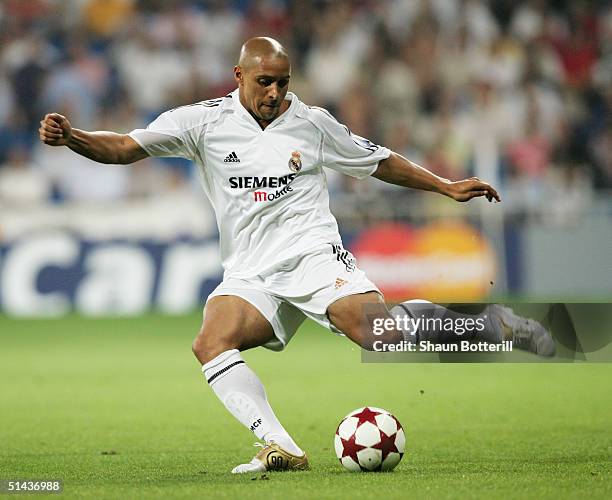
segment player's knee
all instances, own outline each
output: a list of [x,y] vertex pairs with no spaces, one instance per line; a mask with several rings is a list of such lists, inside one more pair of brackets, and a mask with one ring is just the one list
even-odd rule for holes
[[195,356],[201,364],[205,364],[215,358],[215,357],[226,349],[221,349],[210,342],[208,336],[201,331],[194,340],[192,344],[192,351]]
[[205,342],[203,338],[199,332],[195,338],[192,343],[192,351],[195,356],[200,362],[204,363],[202,359],[205,355],[206,348],[205,347]]
[[220,354],[228,350],[238,348],[239,346],[232,335],[214,335],[206,329],[202,328],[192,343],[192,351],[197,359],[203,364],[204,364],[210,361]]

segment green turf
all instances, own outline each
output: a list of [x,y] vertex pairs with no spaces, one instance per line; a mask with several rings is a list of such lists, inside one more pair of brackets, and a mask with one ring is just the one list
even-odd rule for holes
[[[249,460],[256,451],[252,434],[230,418],[206,385],[190,352],[191,339],[199,324],[199,315],[184,317],[151,316],[127,320],[69,318],[60,320],[18,321],[0,317],[0,478],[62,478],[65,484],[64,498],[181,498],[213,496],[219,498],[472,498],[611,498],[612,365],[606,364],[451,364],[361,364],[359,350],[349,342],[308,324],[284,353],[273,353],[260,349],[244,355],[265,383],[272,403],[283,423],[310,455],[313,470],[307,472],[266,474],[267,479],[231,476],[228,471],[241,460]],[[351,410],[365,404],[383,407],[396,414],[407,432],[407,455],[393,473],[350,474],[342,469],[333,452],[333,435],[339,419]]]

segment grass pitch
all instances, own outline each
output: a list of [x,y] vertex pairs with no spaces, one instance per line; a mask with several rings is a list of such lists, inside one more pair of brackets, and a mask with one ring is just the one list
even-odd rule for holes
[[[110,319],[12,320],[0,316],[0,479],[63,479],[65,498],[183,498],[196,497],[241,498],[612,498],[610,470],[612,417],[611,364],[451,364],[361,364],[359,350],[347,341],[308,323],[282,354],[259,349],[245,354],[245,359],[262,379],[279,418],[310,456],[312,471],[236,477],[228,473],[235,464],[252,459],[254,436],[230,417],[206,385],[189,347],[200,323],[199,314],[183,317],[147,316],[135,319]],[[367,404],[391,410],[405,426],[408,453],[393,473],[352,474],[344,471],[333,453],[333,436],[337,423],[348,411]]]

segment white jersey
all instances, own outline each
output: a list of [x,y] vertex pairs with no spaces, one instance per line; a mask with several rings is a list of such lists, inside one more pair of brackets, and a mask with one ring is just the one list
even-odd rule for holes
[[225,271],[224,278],[246,278],[282,269],[284,262],[322,246],[341,243],[336,221],[330,211],[324,166],[357,178],[364,178],[376,171],[379,161],[389,157],[390,151],[350,132],[348,128],[338,122],[324,109],[306,106],[291,92],[285,98],[290,101],[289,108],[263,130],[239,101],[239,90],[226,96],[177,108],[163,113],[145,129],[137,129],[128,134],[151,156],[178,156],[194,161],[198,167],[204,189],[214,208],[220,235],[221,260]]

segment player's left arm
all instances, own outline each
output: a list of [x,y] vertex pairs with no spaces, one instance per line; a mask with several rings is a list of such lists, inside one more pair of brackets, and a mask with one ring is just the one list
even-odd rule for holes
[[380,161],[377,170],[371,175],[385,182],[411,188],[440,193],[460,202],[464,202],[476,197],[484,196],[490,201],[501,201],[499,194],[491,185],[475,177],[458,181],[453,181],[443,178],[416,164],[396,153],[392,152],[388,158]]

